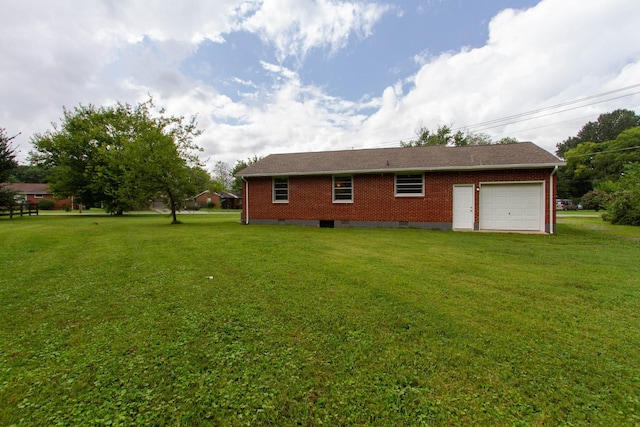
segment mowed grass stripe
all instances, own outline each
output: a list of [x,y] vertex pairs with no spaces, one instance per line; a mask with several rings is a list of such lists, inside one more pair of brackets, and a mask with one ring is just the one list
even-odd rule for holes
[[237,215],[184,215],[182,225],[172,226],[164,216],[90,217],[36,217],[0,221],[0,305],[0,425],[120,425],[290,425],[541,424],[632,424],[640,422],[640,318],[640,246],[633,233],[604,229],[589,218],[560,224],[557,236],[376,229],[326,229],[279,226],[240,226]]

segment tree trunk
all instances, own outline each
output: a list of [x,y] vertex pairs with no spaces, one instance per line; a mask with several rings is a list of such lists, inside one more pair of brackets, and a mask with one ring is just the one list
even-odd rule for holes
[[180,223],[177,219],[176,207],[172,202],[172,218],[173,216],[172,224],[178,224]]
[[172,216],[172,224],[180,224],[180,223],[177,218],[177,203],[172,193],[168,191],[168,195],[171,208]]

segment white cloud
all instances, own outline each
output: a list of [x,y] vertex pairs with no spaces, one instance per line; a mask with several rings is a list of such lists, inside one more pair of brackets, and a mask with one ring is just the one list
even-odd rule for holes
[[362,37],[370,35],[374,25],[390,7],[384,5],[355,2],[340,2],[325,0],[265,0],[257,11],[242,24],[242,28],[259,35],[265,43],[275,45],[278,59],[282,61],[288,57],[303,59],[310,50],[315,48],[326,49],[333,53],[345,46],[353,33]]

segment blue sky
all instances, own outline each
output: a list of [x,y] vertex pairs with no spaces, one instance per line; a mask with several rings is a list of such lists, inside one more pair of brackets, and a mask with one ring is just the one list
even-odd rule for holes
[[[219,160],[232,165],[237,160],[274,153],[397,146],[401,139],[410,139],[419,127],[436,128],[443,124],[469,131],[481,131],[496,139],[507,136],[534,142],[553,153],[555,144],[576,133],[584,123],[616,108],[640,109],[640,3],[636,0],[428,0],[405,1],[361,0],[224,0],[142,1],[25,0],[5,4],[0,19],[4,34],[0,41],[0,125],[11,135],[22,132],[16,140],[22,161],[26,160],[31,135],[45,131],[62,116],[62,109],[84,104],[109,105],[118,101],[134,103],[146,100],[149,94],[172,115],[197,116],[204,133],[196,142],[205,149],[202,158],[209,167]],[[541,112],[487,126],[473,125],[537,110]],[[570,108],[548,108],[571,101]],[[614,96],[601,95],[619,89]]]

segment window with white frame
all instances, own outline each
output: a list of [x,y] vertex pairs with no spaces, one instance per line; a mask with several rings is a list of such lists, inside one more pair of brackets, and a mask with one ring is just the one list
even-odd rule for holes
[[333,176],[333,202],[353,202],[353,181],[352,176]]
[[273,188],[272,192],[273,196],[273,202],[289,202],[289,182],[288,177],[273,177]]
[[395,177],[395,196],[424,196],[424,174],[397,174]]

